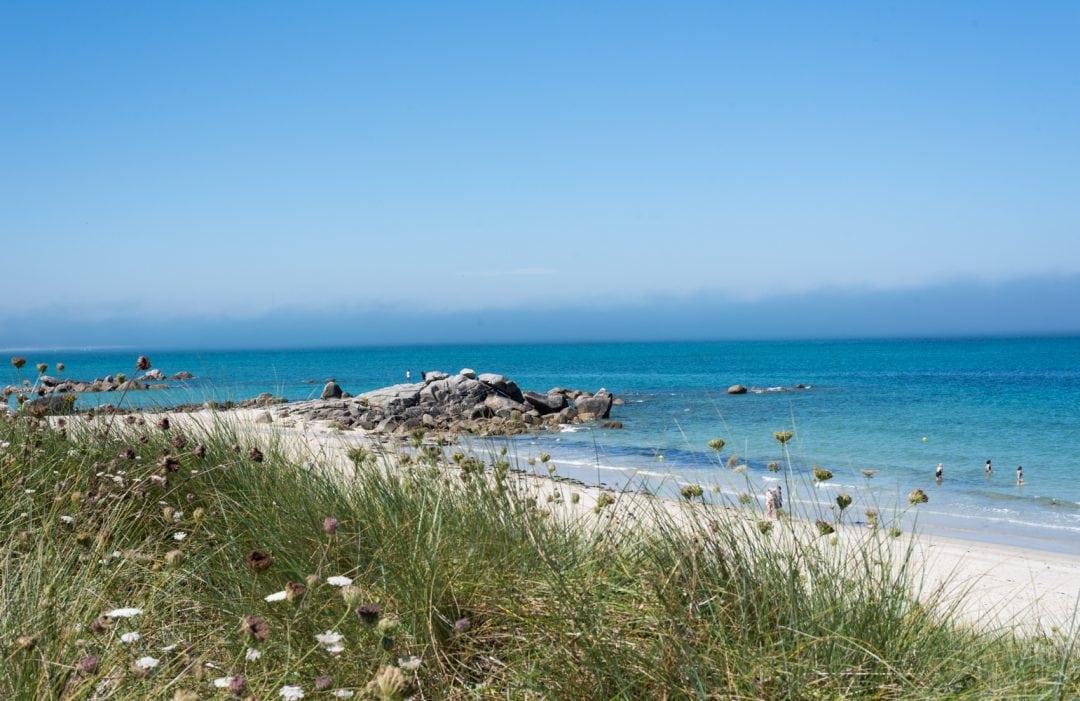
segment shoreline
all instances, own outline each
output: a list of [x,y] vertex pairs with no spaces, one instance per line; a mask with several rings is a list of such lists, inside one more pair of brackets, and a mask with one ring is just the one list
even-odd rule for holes
[[[955,606],[958,613],[971,625],[992,630],[1003,626],[1029,633],[1055,634],[1080,632],[1080,556],[932,534],[917,530],[892,539],[889,548],[910,549],[912,561],[922,575],[920,596],[940,596],[945,607]],[[265,413],[274,414],[274,407],[255,409],[206,410],[184,413],[163,412],[174,422],[198,430],[213,430],[214,426],[257,437],[263,443],[271,441],[302,465],[318,460],[345,473],[353,468],[346,451],[359,445],[373,450],[396,470],[394,444],[404,447],[406,436],[381,441],[355,432],[343,432],[322,421],[275,420],[265,423]],[[679,518],[683,508],[697,508],[677,499],[595,485],[562,475],[555,478],[518,469],[514,474],[536,492],[558,490],[566,496],[575,492],[580,495],[580,503],[572,506],[569,498],[560,499],[567,517],[577,519],[590,512],[602,493],[625,497],[630,504],[624,512],[635,518],[633,504],[644,498]],[[866,527],[845,524],[837,527],[838,544],[853,544],[870,532]],[[756,512],[746,511],[747,516],[753,518]],[[468,448],[477,453],[479,445]]]

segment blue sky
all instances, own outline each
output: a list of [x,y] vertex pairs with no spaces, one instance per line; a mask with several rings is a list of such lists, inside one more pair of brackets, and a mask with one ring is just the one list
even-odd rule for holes
[[[551,310],[584,318],[598,309],[639,310],[660,319],[676,308],[747,309],[773,299],[855,304],[961,290],[1028,290],[1027,307],[976,332],[1010,332],[1030,322],[1031,310],[1057,310],[1044,330],[1079,329],[1067,303],[1080,268],[1080,5],[1073,3],[758,3],[744,8],[713,3],[374,4],[360,3],[72,3],[4,3],[0,10],[0,229],[7,293],[0,297],[0,346],[35,343],[26,318],[62,320],[76,330],[106,319],[273,320],[303,316],[426,315]],[[947,302],[925,310],[944,329]],[[874,332],[854,316],[844,335]]]

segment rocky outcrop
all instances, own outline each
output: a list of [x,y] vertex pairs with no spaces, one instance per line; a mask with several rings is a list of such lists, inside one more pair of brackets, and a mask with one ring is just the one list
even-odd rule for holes
[[[352,398],[334,397],[293,403],[282,409],[279,415],[331,422],[343,429],[358,429],[381,433],[409,431],[418,429],[490,435],[519,433],[549,426],[607,418],[613,402],[612,394],[602,389],[594,395],[564,389],[547,393],[523,392],[517,383],[505,376],[492,373],[477,374],[468,368],[454,376],[438,371],[425,372],[423,382],[400,384],[369,391]],[[578,397],[573,407],[568,400],[570,396]]]
[[[0,389],[0,395],[7,396],[14,394],[36,394],[42,397],[55,394],[73,394],[107,392],[117,392],[168,389],[169,385],[161,383],[167,378],[161,370],[154,368],[133,379],[126,379],[121,375],[110,375],[90,381],[65,379],[44,375],[39,376],[32,385],[28,381],[22,386],[8,386]],[[171,376],[175,380],[190,379],[194,377],[191,373],[183,371]]]
[[583,394],[574,399],[574,406],[579,420],[586,421],[605,419],[609,417],[613,400],[613,396],[603,388],[594,395],[590,396]]
[[333,380],[329,380],[324,387],[321,394],[321,399],[337,399],[342,397],[342,388]]
[[745,394],[749,391],[744,385],[738,384],[730,386],[727,390],[727,394],[736,395]]

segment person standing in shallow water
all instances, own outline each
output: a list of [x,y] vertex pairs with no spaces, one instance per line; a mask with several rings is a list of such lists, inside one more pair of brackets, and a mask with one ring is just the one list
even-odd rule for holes
[[936,480],[940,482],[943,477],[943,463],[938,463],[935,474]]
[[1017,484],[1020,485],[1024,483],[1023,474],[1023,470],[1022,466],[1018,466],[1016,471],[1017,477]]
[[985,467],[985,471],[987,476],[990,476],[992,472],[991,459],[987,459]]

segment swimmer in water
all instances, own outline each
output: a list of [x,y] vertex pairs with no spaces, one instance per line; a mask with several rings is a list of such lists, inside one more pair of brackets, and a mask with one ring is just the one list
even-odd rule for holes
[[992,460],[988,459],[985,466],[985,471],[987,476],[991,475],[992,471],[991,461]]
[[1022,466],[1018,466],[1016,471],[1017,477],[1017,484],[1020,485],[1024,483],[1023,474],[1023,470]]
[[941,481],[943,476],[943,464],[939,462],[936,469],[935,476],[938,481]]

